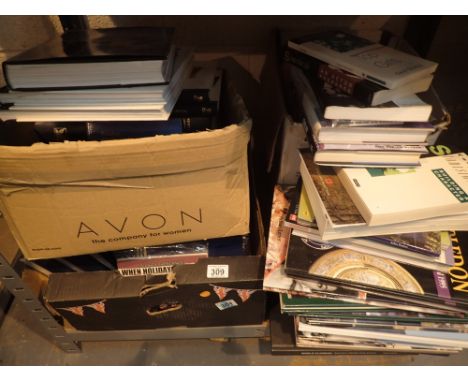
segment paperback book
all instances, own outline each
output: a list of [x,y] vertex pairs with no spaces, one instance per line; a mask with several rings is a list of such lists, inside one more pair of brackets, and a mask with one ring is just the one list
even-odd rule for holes
[[468,227],[468,156],[464,153],[458,153],[449,155],[427,157],[421,159],[421,166],[409,169],[387,168],[378,169],[338,168],[337,174],[348,194],[369,226],[380,225],[451,215],[456,215],[467,222],[466,227]]
[[421,100],[418,96],[413,94],[398,98],[395,98],[391,101],[375,106],[366,106],[347,94],[341,93],[329,85],[320,81],[316,83],[309,79],[312,85],[321,108],[321,113],[325,119],[339,120],[378,121],[386,121],[393,122],[397,121],[406,122],[427,122],[432,112],[432,106]]
[[288,41],[289,47],[327,63],[388,88],[393,89],[419,78],[423,78],[434,73],[437,67],[437,63],[375,43],[360,37],[341,31],[332,30],[312,34]]
[[[388,111],[390,118],[385,121],[376,119],[365,121],[359,118],[349,119],[332,120],[325,117],[323,108],[310,82],[304,74],[299,68],[290,65],[285,68],[289,73],[293,87],[296,89],[298,99],[301,104],[307,122],[317,143],[345,143],[349,144],[366,143],[382,143],[423,144],[429,135],[435,131],[434,126],[428,122],[409,122],[408,117],[402,115],[402,121],[396,121],[396,116],[395,109]],[[397,110],[404,111],[404,107]]]
[[320,166],[314,163],[313,154],[308,150],[300,150],[300,173],[314,214],[321,240],[327,241],[344,238],[419,232],[450,230],[467,230],[466,214],[456,214],[399,222],[391,224],[374,225],[370,226],[367,224],[332,167]]

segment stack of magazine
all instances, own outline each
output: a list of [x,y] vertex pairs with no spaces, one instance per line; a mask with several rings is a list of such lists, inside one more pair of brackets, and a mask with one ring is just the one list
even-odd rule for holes
[[[276,320],[291,320],[294,330],[294,342],[287,352],[305,352],[330,353],[351,352],[450,354],[468,347],[468,287],[465,276],[467,271],[463,253],[468,247],[468,235],[464,232],[443,231],[403,235],[388,235],[327,242],[310,233],[311,225],[290,217],[295,205],[298,191],[296,186],[275,186],[264,279],[264,289],[280,293],[280,304],[282,315],[277,315]],[[272,335],[272,353],[285,353],[283,345]]]
[[[348,150],[351,160],[322,163],[317,158],[318,151],[300,149],[299,182],[294,185],[277,185],[274,191],[263,289],[279,293],[279,311],[272,316],[272,352],[279,354],[300,353],[334,354],[362,352],[380,354],[422,353],[427,354],[451,354],[468,347],[468,269],[464,260],[468,245],[468,175],[468,155],[444,146],[427,146],[427,133],[417,127],[418,137],[432,155],[422,155],[411,167],[366,160],[357,165],[359,154]],[[384,97],[416,91],[423,81],[428,87],[436,66],[423,62],[419,67],[417,57],[412,64],[426,74],[401,79],[404,75],[379,77],[363,68],[360,73],[353,65],[339,68],[353,73],[362,81],[377,78],[382,81],[380,92],[368,99],[370,109]],[[350,124],[330,127],[330,135],[323,130],[309,127],[308,133],[314,143],[320,143],[321,137],[332,137],[352,146],[367,128],[355,130]],[[307,102],[315,95],[303,86],[308,80],[302,70],[291,66],[289,61],[285,80],[291,80],[307,121],[308,113],[320,103],[307,110]],[[404,143],[392,133],[375,125],[370,134],[380,134],[393,144]],[[333,49],[344,52],[359,45],[360,39],[355,39],[351,45],[334,40]],[[331,35],[326,33],[320,38],[313,39],[318,51],[327,51],[331,46],[324,41]],[[370,50],[363,41],[357,48],[367,52],[369,61],[380,48],[375,46]],[[305,40],[290,40],[289,48],[299,50],[298,45],[311,40],[309,35]],[[325,62],[329,57],[325,55],[317,58]],[[431,108],[425,116],[430,120]],[[294,81],[302,75],[304,81]],[[415,80],[415,85],[404,85]],[[311,98],[303,96],[309,92]],[[406,138],[413,137],[413,131]]]

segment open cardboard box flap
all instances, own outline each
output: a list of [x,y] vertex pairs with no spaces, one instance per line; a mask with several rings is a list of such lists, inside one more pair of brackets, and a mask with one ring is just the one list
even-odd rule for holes
[[75,184],[80,185],[117,187],[119,183],[105,181],[129,178],[182,173],[227,165],[240,158],[244,153],[249,140],[250,120],[241,125],[231,125],[218,130],[196,133],[122,140],[65,142],[57,144],[35,144],[30,147],[16,147],[2,146],[0,152],[0,184],[4,192],[8,192],[10,187],[25,186],[66,185],[71,186]]

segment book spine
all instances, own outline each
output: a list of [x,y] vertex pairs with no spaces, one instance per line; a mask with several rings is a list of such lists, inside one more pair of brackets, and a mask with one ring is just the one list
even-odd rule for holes
[[292,49],[287,49],[284,56],[286,61],[291,63],[301,68],[309,78],[315,81],[319,79],[339,92],[351,96],[365,106],[371,106],[376,93],[385,89],[384,87],[375,84],[346,72],[340,69],[334,68],[329,65],[300,52]]
[[204,131],[216,128],[216,116],[204,116],[202,117],[193,117],[179,118],[175,118],[176,120],[180,120],[182,124],[182,133],[188,133],[200,131]]
[[181,103],[178,101],[174,107],[171,113],[171,117],[178,118],[195,117],[199,117],[212,116],[216,115],[218,108],[217,102],[213,101],[192,103]]
[[288,211],[285,217],[285,221],[293,224],[297,224],[298,223],[299,201],[300,196],[300,192],[302,185],[302,179],[299,177],[298,181],[296,185],[295,190],[291,198],[289,206]]
[[178,104],[179,103],[187,104],[209,102],[209,89],[183,89],[177,100]]
[[88,141],[147,137],[157,135],[179,134],[184,132],[184,121],[179,118],[166,121],[147,121],[127,122],[123,121],[107,122],[90,122],[46,123],[34,123],[34,129],[37,134],[44,143],[83,140]]
[[6,61],[3,61],[2,64],[2,69],[4,80],[7,86],[7,88],[12,89],[14,89],[14,87],[12,83],[11,82],[8,69],[8,65]]
[[338,69],[333,68],[326,64],[320,64],[317,75],[323,81],[331,86],[336,90],[348,95],[352,96],[355,88],[362,80],[356,77],[351,76]]
[[[125,121],[81,122],[53,123],[42,122],[34,123],[33,128],[40,141],[45,143],[83,140],[84,141],[120,139],[148,137],[159,135],[164,135],[188,133],[207,130],[215,127],[215,117],[210,116],[194,117],[172,117],[166,121],[135,121],[129,122]],[[27,124],[19,122],[18,124],[22,126]]]
[[387,144],[379,143],[346,144],[332,143],[319,143],[315,145],[317,151],[335,150],[350,151],[373,151],[406,152],[417,152],[422,154],[427,152],[424,145],[417,145],[395,144],[391,143]]
[[374,237],[368,237],[368,239],[374,241],[382,243],[391,246],[395,247],[426,255],[433,257],[436,257],[440,255],[440,253],[436,253],[426,249],[422,247],[414,246],[404,242],[390,239],[383,237],[376,236]]

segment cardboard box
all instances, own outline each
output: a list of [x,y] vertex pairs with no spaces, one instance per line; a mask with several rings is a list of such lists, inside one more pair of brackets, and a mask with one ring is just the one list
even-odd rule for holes
[[194,327],[261,324],[265,318],[265,293],[262,289],[264,258],[259,256],[236,256],[200,259],[196,264],[175,266],[173,274],[146,279],[144,276],[124,277],[113,271],[75,273],[57,273],[50,276],[48,285],[44,298],[45,303],[53,313],[62,316],[70,325],[79,330],[117,330],[150,329],[181,326]]
[[225,102],[227,119],[231,124],[222,129],[197,133],[95,142],[68,142],[53,144],[37,144],[22,147],[0,146],[0,208],[26,259],[43,259],[101,252],[140,246],[157,245],[245,234],[249,233],[249,184],[247,158],[247,146],[250,136],[251,121],[241,98],[228,86]]

